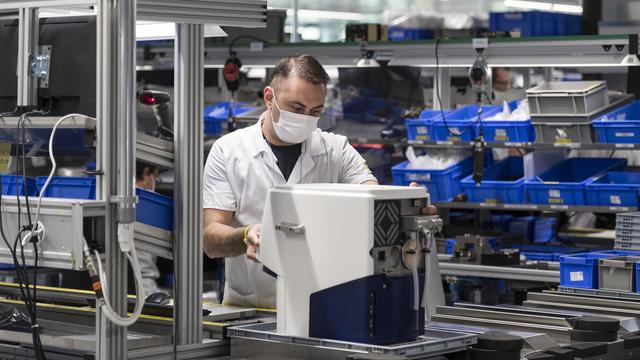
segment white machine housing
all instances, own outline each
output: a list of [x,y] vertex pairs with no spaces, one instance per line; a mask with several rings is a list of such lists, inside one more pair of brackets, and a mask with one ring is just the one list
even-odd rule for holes
[[[259,250],[259,259],[266,268],[277,275],[277,331],[286,335],[308,336],[309,328],[310,295],[315,292],[377,273],[383,272],[391,275],[410,271],[402,262],[401,251],[390,252],[382,259],[373,254],[371,250],[380,248],[380,239],[375,246],[374,233],[375,224],[374,205],[389,200],[400,200],[402,217],[420,217],[422,207],[428,205],[428,193],[424,187],[407,187],[335,184],[306,184],[300,185],[275,187],[268,192],[262,222],[261,244]],[[434,245],[429,255],[432,260],[428,272],[433,289],[429,289],[429,308],[445,304],[436,253]]]

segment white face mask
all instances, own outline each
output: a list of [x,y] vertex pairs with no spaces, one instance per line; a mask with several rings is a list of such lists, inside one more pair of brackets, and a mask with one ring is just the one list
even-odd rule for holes
[[272,122],[274,130],[278,138],[284,142],[291,144],[297,144],[305,141],[317,127],[319,117],[315,117],[283,110],[278,105],[275,98],[275,93],[273,93],[273,100],[275,105],[278,109],[280,114],[278,120],[272,115]]

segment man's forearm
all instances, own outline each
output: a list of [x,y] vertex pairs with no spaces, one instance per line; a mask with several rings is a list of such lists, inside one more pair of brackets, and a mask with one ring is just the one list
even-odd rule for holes
[[237,228],[219,223],[214,223],[206,226],[204,233],[204,248],[206,254],[211,258],[230,257],[240,255],[246,253],[246,246],[242,240],[244,235],[244,228]]

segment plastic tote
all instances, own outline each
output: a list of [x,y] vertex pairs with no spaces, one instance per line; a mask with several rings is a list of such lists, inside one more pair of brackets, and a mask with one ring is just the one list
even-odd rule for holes
[[[506,120],[494,120],[487,119],[482,120],[483,132],[483,137],[486,142],[530,142],[535,140],[535,131],[530,119]],[[510,110],[514,111],[521,102],[516,100],[509,103]]]
[[[77,199],[92,200],[96,198],[96,177],[69,177],[53,176],[46,190],[43,197],[60,198]],[[39,192],[42,192],[45,183],[48,177],[46,176],[41,176],[36,179],[36,184]]]
[[[476,126],[478,118],[478,105],[469,105],[446,114],[444,120],[441,118],[437,118],[433,121],[435,140],[440,141],[474,141],[476,134]],[[501,110],[501,106],[488,105],[482,106],[483,112],[480,119],[495,115]]]
[[615,206],[638,207],[638,199],[640,192],[640,173],[636,172],[610,172],[598,177],[595,177],[586,184],[587,204],[594,206]]
[[640,143],[640,99],[629,104],[619,108],[593,120],[592,126],[595,130],[597,138],[600,143]]
[[19,175],[2,175],[1,179],[2,187],[2,195],[20,195],[33,196],[37,195],[36,179],[29,177],[27,177],[25,185],[23,176]]
[[484,169],[483,181],[479,184],[476,184],[471,175],[465,178],[461,182],[462,189],[467,193],[469,202],[492,203],[501,203],[516,204],[523,203],[525,199],[523,161],[521,157],[508,157]]
[[408,141],[434,141],[433,119],[442,118],[442,114],[447,114],[451,112],[450,110],[423,110],[421,113],[419,118],[409,118],[405,120],[405,125],[407,132],[407,137]]
[[[221,102],[215,105],[205,107],[204,112],[204,131],[205,135],[220,135],[222,132],[222,124],[226,122],[228,118],[230,103],[228,102]],[[236,102],[234,105],[234,116],[238,116],[242,114],[255,109],[255,107],[246,106],[248,103],[240,102]]]
[[447,168],[439,170],[419,169],[408,169],[409,161],[403,162],[392,167],[393,184],[407,186],[412,182],[416,182],[427,187],[432,201],[448,201],[460,193],[462,193],[462,189],[460,185],[460,180],[472,172],[472,158],[468,158],[460,162]]
[[136,221],[170,231],[173,229],[173,209],[174,203],[172,198],[153,192],[138,188],[136,188],[136,193],[138,197],[138,202],[136,210]]
[[622,170],[626,164],[626,159],[600,158],[571,158],[562,161],[543,173],[534,178],[527,179],[525,182],[525,189],[529,197],[529,201],[534,204],[586,205],[586,189],[585,185],[590,181],[592,177],[597,176],[605,172],[615,170]]

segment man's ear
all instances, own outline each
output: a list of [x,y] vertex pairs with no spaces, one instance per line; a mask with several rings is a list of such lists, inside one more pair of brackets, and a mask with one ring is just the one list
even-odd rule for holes
[[265,104],[270,111],[274,105],[273,102],[274,96],[274,92],[272,87],[270,86],[266,86],[263,90],[263,97]]

